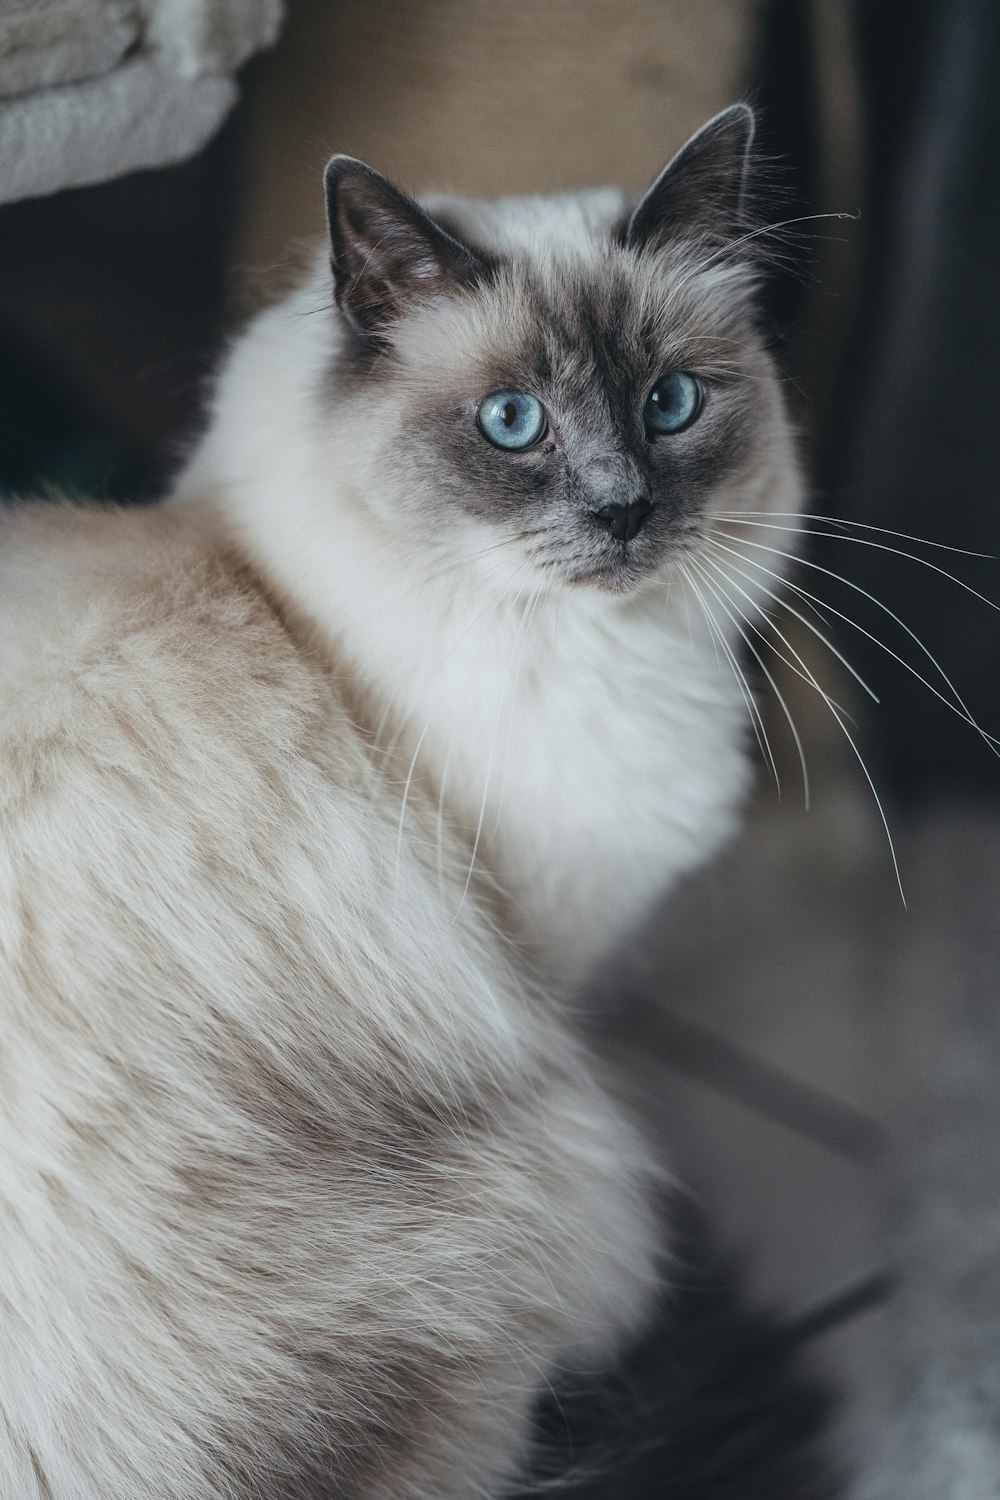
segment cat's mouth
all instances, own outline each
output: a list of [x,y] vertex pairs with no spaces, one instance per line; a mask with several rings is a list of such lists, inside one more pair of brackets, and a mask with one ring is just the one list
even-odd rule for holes
[[564,569],[565,582],[573,586],[591,587],[618,594],[641,588],[657,578],[663,578],[673,563],[681,562],[697,549],[702,534],[696,525],[665,538],[654,539],[646,536],[616,545],[601,556],[590,558],[585,562],[575,560]]
[[591,561],[584,565],[577,564],[568,569],[565,576],[568,583],[574,586],[595,587],[611,593],[623,593],[644,583],[661,568],[663,560],[663,550],[646,545],[638,547],[626,542],[613,554]]
[[525,553],[529,562],[552,582],[571,588],[588,588],[618,595],[635,591],[656,583],[665,583],[677,564],[699,553],[705,542],[705,518],[702,512],[669,515],[656,509],[650,519],[650,524],[629,537],[595,536],[591,530],[570,538],[540,531],[528,533],[529,543]]

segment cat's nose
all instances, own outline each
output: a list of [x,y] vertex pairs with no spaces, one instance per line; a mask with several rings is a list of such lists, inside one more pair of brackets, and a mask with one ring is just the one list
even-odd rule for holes
[[605,525],[613,539],[622,542],[630,541],[640,530],[653,507],[648,495],[644,493],[625,504],[616,503],[606,505],[594,513],[597,519]]

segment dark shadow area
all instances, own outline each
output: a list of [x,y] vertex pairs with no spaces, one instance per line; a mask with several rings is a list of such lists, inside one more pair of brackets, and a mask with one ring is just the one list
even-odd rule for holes
[[145,502],[162,493],[200,416],[206,379],[217,360],[223,331],[232,231],[242,172],[242,131],[239,111],[201,155],[179,166],[132,174],[108,183],[0,206],[0,495],[53,491]]
[[[873,546],[827,543],[819,559],[873,594],[921,636],[987,731],[1000,731],[997,663],[1000,658],[1000,614],[968,589],[997,600],[1000,547],[1000,364],[1000,199],[996,186],[1000,139],[1000,10],[989,0],[961,0],[948,6],[883,1],[855,6],[864,124],[863,182],[867,256],[838,402],[817,465],[817,498],[853,520],[993,556],[983,559],[912,545],[902,538],[861,531],[865,539],[919,554],[926,563],[913,563]],[[864,730],[881,778],[911,808],[943,796],[1000,794],[996,761],[957,715],[948,713],[913,676],[888,664],[885,653],[855,632],[840,632],[861,672],[884,682],[889,711],[865,711]],[[863,622],[951,697],[933,663],[882,611],[867,609]],[[865,603],[854,590],[834,600],[849,614]],[[969,588],[947,581],[935,567],[955,573]]]
[[801,1348],[817,1330],[784,1324],[746,1306],[735,1270],[718,1253],[697,1212],[674,1201],[670,1210],[676,1228],[669,1289],[646,1336],[614,1371],[577,1389],[571,1383],[552,1392],[540,1409],[533,1479],[511,1499],[524,1500],[555,1491],[571,1500],[609,1500],[626,1495],[632,1500],[835,1500],[844,1490],[821,1452],[830,1403],[828,1393],[801,1368]]

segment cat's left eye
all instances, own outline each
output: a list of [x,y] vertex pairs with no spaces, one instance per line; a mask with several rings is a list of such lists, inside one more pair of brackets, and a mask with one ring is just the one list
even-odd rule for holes
[[677,371],[661,377],[654,385],[646,401],[643,414],[647,434],[651,437],[676,434],[690,426],[701,413],[704,398],[702,385],[695,377],[685,372]]
[[477,414],[478,426],[485,437],[497,447],[512,451],[530,448],[545,434],[548,424],[545,409],[539,401],[528,393],[513,391],[499,391],[487,396],[479,406]]

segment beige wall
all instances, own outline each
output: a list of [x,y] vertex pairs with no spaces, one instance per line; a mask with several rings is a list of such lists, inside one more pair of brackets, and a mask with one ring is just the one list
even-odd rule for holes
[[323,228],[321,167],[334,149],[362,156],[413,190],[441,188],[486,195],[614,182],[632,190],[643,184],[701,121],[742,93],[760,0],[498,0],[290,0],[288,26],[276,50],[264,64],[252,98],[246,211],[240,259],[254,271],[285,261],[291,243]]

